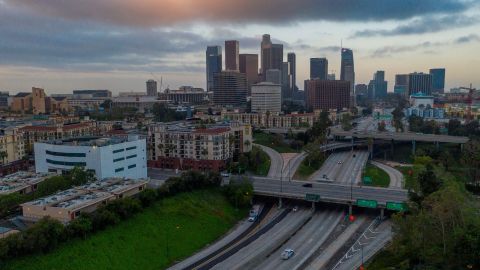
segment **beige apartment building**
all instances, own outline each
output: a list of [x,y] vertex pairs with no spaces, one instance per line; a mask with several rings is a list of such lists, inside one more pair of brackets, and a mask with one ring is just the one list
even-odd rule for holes
[[19,93],[12,98],[11,110],[15,112],[26,113],[31,113],[35,115],[46,114],[61,113],[70,112],[72,108],[69,103],[67,97],[47,97],[45,93],[44,89],[40,88],[32,87],[32,93],[23,92]]
[[23,136],[19,129],[14,127],[10,127],[0,130],[0,164],[7,164],[12,162],[18,160],[22,159],[25,155],[25,146]]
[[241,153],[250,151],[252,146],[252,131],[250,125],[243,125],[237,122],[221,123],[206,125],[188,122],[169,123],[153,124],[148,127],[149,159],[149,167],[155,167],[175,169],[182,169],[207,170],[218,171],[223,170],[226,166],[228,161],[238,157]]

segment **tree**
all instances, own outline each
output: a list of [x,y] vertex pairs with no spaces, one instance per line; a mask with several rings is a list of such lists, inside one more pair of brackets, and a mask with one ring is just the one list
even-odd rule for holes
[[92,231],[93,227],[91,218],[87,215],[81,215],[81,216],[77,218],[70,222],[66,228],[68,236],[71,238],[76,237],[83,237],[81,238],[86,239],[87,234]]
[[5,163],[5,158],[8,158],[8,153],[5,151],[1,151],[0,153],[0,157],[2,161],[2,163]]
[[470,178],[471,183],[478,183],[480,180],[480,142],[477,138],[477,140],[470,140],[463,148],[463,155],[462,159],[463,161],[467,166]]
[[402,108],[400,107],[396,107],[395,110],[392,111],[392,114],[393,118],[392,123],[398,133],[399,129],[402,133],[404,130],[403,122],[402,121],[404,116],[405,116]]
[[378,130],[379,132],[383,132],[386,131],[386,125],[384,121],[382,121],[378,123]]
[[413,132],[421,132],[421,130],[423,126],[423,118],[415,115],[413,115],[408,118],[409,126],[409,130]]
[[440,189],[440,188],[442,184],[442,180],[438,177],[435,174],[431,165],[427,165],[426,170],[420,173],[419,172],[418,178],[417,178],[420,185],[421,193],[422,196],[425,197]]
[[346,113],[342,115],[341,120],[341,124],[342,128],[344,131],[348,131],[352,129],[352,119],[350,114],[348,113]]

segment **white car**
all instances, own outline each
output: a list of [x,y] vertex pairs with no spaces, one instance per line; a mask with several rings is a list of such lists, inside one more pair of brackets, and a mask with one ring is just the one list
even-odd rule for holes
[[295,207],[293,207],[292,211],[295,212],[299,209],[298,208],[296,205]]
[[287,260],[293,256],[294,254],[294,250],[292,249],[286,249],[282,252],[281,257],[283,260]]
[[256,220],[256,216],[250,216],[248,219],[249,222],[254,222]]
[[230,177],[230,174],[225,172],[220,174],[222,175],[220,176],[225,177]]

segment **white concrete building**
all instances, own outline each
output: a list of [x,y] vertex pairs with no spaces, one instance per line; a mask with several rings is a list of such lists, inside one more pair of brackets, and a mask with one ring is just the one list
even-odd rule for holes
[[281,113],[281,94],[282,92],[281,85],[268,82],[263,82],[253,85],[251,89],[251,112],[264,113],[268,112],[273,113]]
[[43,143],[35,143],[34,147],[36,172],[38,173],[67,171],[76,166],[83,167],[94,172],[98,179],[103,179],[111,177],[122,177],[132,179],[138,179],[147,178],[146,149],[146,139],[140,139],[136,136],[130,136],[126,138],[77,138],[65,140],[59,140]]

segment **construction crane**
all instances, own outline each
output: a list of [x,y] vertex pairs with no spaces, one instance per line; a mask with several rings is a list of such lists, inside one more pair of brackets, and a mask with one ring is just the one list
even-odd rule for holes
[[470,84],[470,87],[458,87],[461,89],[468,90],[467,107],[467,121],[471,121],[472,119],[471,111],[471,107],[473,102],[473,96],[475,92],[477,89],[472,87],[472,84]]

